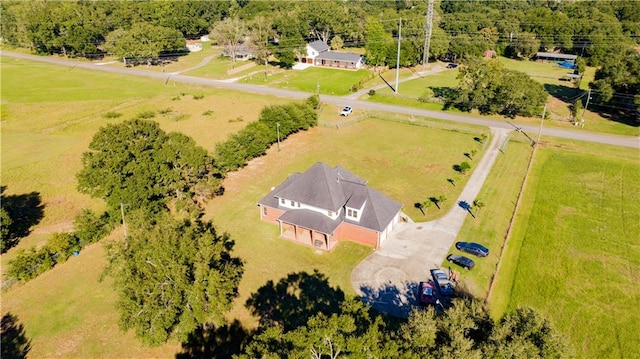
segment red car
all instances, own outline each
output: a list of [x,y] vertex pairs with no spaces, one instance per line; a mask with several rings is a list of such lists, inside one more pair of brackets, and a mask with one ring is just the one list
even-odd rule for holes
[[418,296],[420,305],[426,306],[435,304],[436,300],[435,293],[435,289],[432,283],[430,282],[420,282],[418,289]]

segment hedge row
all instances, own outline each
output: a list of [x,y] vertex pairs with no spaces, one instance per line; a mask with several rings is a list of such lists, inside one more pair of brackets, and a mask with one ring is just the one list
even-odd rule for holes
[[317,109],[320,103],[316,95],[309,98],[303,103],[292,103],[284,105],[277,105],[266,107],[262,110],[258,121],[251,123],[237,133],[232,135],[224,142],[217,144],[215,150],[216,163],[223,172],[233,171],[243,167],[252,159],[264,155],[269,147],[278,141],[278,135],[281,142],[291,134],[317,125]]
[[20,250],[15,258],[8,263],[7,275],[12,278],[23,281],[27,281],[32,279],[52,268],[57,264],[65,262],[74,252],[78,252],[85,246],[89,244],[94,243],[106,236],[113,227],[110,223],[110,216],[106,213],[99,217],[91,211],[85,209],[82,214],[77,217],[74,223],[76,231],[69,233],[54,233],[44,246],[38,249],[34,246],[26,250]]

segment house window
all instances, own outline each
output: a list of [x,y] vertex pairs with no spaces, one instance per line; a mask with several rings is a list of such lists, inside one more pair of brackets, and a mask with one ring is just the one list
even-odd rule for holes
[[285,199],[283,198],[280,199],[281,204],[285,204]]
[[334,215],[333,211],[328,211],[328,215],[329,217],[333,217]]
[[294,201],[290,201],[291,206],[294,207],[295,207],[295,202]]
[[300,208],[301,204],[300,206],[300,203],[297,203],[297,207]]
[[348,209],[347,213],[349,217],[352,217],[357,219],[358,215],[358,211],[350,209]]
[[262,209],[263,216],[266,216],[268,212],[267,211],[267,207],[263,206]]

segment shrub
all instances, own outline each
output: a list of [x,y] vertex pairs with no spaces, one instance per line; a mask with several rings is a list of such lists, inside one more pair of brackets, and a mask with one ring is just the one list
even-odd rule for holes
[[50,269],[55,265],[55,261],[47,246],[46,245],[38,250],[34,247],[32,247],[27,250],[21,249],[14,260],[9,261],[7,273],[8,276],[22,281],[27,281],[36,277],[40,274]]
[[71,256],[73,252],[80,249],[79,244],[79,239],[72,233],[54,233],[52,237],[49,240],[47,246],[49,251],[56,259],[56,263],[63,263]]
[[204,97],[204,94],[194,94],[193,97],[194,100],[199,100],[204,99],[205,95]]
[[171,113],[172,111],[172,109],[170,108],[166,108],[164,109],[159,111],[159,114],[163,114],[162,115]]
[[210,116],[214,114],[215,113],[211,110],[208,110],[204,112],[203,113],[202,115],[206,116]]
[[117,112],[107,112],[102,115],[103,118],[110,119],[118,118],[118,117],[122,116],[122,114]]
[[309,97],[305,100],[305,103],[315,110],[319,109],[320,103],[319,95],[317,94],[316,94]]
[[191,116],[188,114],[179,114],[173,117],[173,121],[177,121],[176,122],[188,119]]
[[136,117],[136,119],[149,119],[155,117],[155,115],[156,115],[154,111],[146,111],[139,113]]
[[371,89],[368,91],[368,95],[370,96],[374,96],[376,93],[377,92],[373,89]]
[[93,211],[84,208],[81,215],[77,215],[74,221],[75,235],[78,238],[80,247],[96,242],[103,238],[111,231],[112,227],[110,224],[110,216],[106,211],[102,216],[98,217]]

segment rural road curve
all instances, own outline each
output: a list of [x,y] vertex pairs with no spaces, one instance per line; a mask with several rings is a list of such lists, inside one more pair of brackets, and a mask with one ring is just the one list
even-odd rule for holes
[[[171,81],[263,94],[290,98],[301,99],[308,97],[310,93],[268,87],[257,85],[233,83],[182,75],[175,75],[164,73],[137,69],[102,66],[97,64],[50,57],[32,55],[5,51],[0,51],[0,56],[36,61],[71,67],[102,71],[106,72],[160,79],[166,82]],[[383,104],[351,99],[344,97],[321,95],[321,101],[340,106],[350,105],[359,109],[390,112],[457,122],[496,128],[513,129],[513,127],[505,121],[487,119],[470,116],[393,105]],[[542,135],[634,148],[640,148],[640,138],[588,132],[581,130],[573,130],[543,127],[541,131]],[[537,125],[517,124],[522,130],[532,135],[537,134],[539,129]]]

